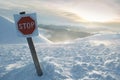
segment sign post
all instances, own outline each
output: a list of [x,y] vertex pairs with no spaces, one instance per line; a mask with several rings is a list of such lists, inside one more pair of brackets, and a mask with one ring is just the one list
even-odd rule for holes
[[42,70],[39,63],[36,52],[33,42],[31,37],[28,37],[27,40],[31,53],[35,66],[38,76],[42,76],[43,75]]
[[32,37],[30,36],[38,35],[37,28],[37,26],[35,25],[37,25],[35,20],[33,15],[32,17],[31,14],[27,15],[26,16],[25,12],[20,12],[20,15],[14,15],[15,22],[17,27],[18,35],[26,37],[28,43],[31,53],[35,67],[37,72],[38,76],[42,76],[43,74],[42,70],[39,63],[36,52],[33,42]]

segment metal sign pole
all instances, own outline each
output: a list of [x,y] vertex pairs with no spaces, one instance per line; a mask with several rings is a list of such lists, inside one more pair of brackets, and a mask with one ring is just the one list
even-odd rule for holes
[[[30,49],[33,60],[35,66],[38,76],[42,76],[43,74],[43,73],[38,60],[35,48],[31,37],[28,37],[26,38]],[[24,12],[20,12],[21,15],[26,13]]]
[[35,48],[31,37],[28,37],[27,40],[31,53],[35,66],[38,76],[42,76],[43,74],[43,73],[38,60]]

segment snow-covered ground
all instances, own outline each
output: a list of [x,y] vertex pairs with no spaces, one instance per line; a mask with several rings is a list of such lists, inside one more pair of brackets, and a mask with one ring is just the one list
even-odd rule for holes
[[11,45],[13,44],[5,45],[0,45],[0,80],[119,80],[120,78],[120,34],[102,34],[97,35],[85,38],[79,39],[76,40],[71,43],[63,44],[35,44],[36,49],[39,60],[42,67],[43,72],[43,76],[42,77],[38,77],[31,57],[31,53],[30,52],[27,44],[17,44]]
[[41,35],[35,38],[33,38],[33,40],[35,44],[36,50],[43,72],[43,76],[39,77],[37,76],[36,72],[31,55],[31,54],[26,41],[24,38],[21,38],[17,37],[15,28],[14,23],[7,20],[2,17],[0,17],[0,22],[1,26],[0,31],[0,80],[120,80],[120,34],[99,34],[91,36],[85,38],[81,38],[73,41],[69,43],[59,44],[51,44],[49,43],[51,42]]

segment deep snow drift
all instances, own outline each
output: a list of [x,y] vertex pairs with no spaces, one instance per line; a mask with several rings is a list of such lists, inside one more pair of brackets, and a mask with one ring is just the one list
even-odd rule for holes
[[42,77],[38,77],[36,73],[34,65],[28,48],[27,44],[17,45],[19,44],[9,45],[0,45],[0,80],[119,80],[120,78],[120,34],[100,34],[93,36],[76,40],[71,43],[65,44],[35,44],[39,60],[42,67],[43,73],[44,73]]

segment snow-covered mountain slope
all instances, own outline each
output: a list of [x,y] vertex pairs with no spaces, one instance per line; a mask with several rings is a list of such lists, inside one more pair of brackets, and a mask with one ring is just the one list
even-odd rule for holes
[[[0,16],[0,44],[13,44],[26,43],[26,42],[25,38],[19,37],[18,38],[16,28],[14,23],[8,20],[3,17]],[[34,42],[41,43],[48,43],[49,40],[48,40],[44,38],[43,37],[42,35],[41,37],[40,33],[38,37],[35,37],[33,38]]]
[[67,44],[35,44],[39,60],[42,67],[43,72],[43,76],[42,77],[38,77],[36,73],[34,65],[29,51],[28,46],[24,44],[25,45],[0,45],[0,80],[120,80],[120,34],[107,34],[103,35],[99,34],[100,35],[97,35],[85,38],[79,39],[76,40],[71,43]]

